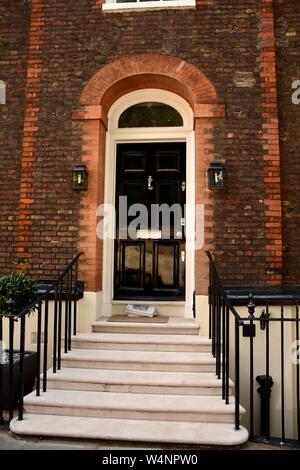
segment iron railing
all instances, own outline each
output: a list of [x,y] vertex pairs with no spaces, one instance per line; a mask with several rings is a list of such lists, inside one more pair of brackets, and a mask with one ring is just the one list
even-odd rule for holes
[[[286,428],[287,412],[290,420],[294,420],[296,429],[295,436],[300,444],[300,368],[299,345],[299,308],[300,296],[287,294],[276,295],[268,294],[264,300],[262,295],[257,296],[249,290],[247,303],[237,302],[241,306],[247,307],[246,315],[238,312],[228,291],[221,279],[211,253],[207,252],[209,260],[209,335],[212,340],[213,355],[216,359],[216,375],[222,382],[222,397],[228,405],[230,400],[230,375],[234,381],[235,395],[235,429],[240,430],[240,403],[247,403],[249,407],[247,410],[250,439],[259,438],[266,440],[277,439],[282,443],[287,442]],[[279,399],[276,405],[276,412],[278,416],[277,436],[271,436],[270,425],[270,418],[274,418],[275,414],[274,407],[270,409],[271,392],[274,373],[277,377],[276,390]],[[294,403],[287,402],[286,393],[290,395],[293,386]],[[261,413],[258,413],[259,400],[257,398],[257,390],[261,395]],[[294,345],[294,362],[289,354],[291,345]],[[273,305],[279,306],[277,315],[271,312]],[[258,305],[264,307],[260,315],[256,313]],[[260,389],[255,388],[256,382],[260,385]],[[260,427],[258,423],[258,416],[260,416]]]
[[[4,383],[4,364],[1,356],[5,353],[0,349],[0,424],[4,423],[6,419],[11,420],[14,416],[16,408],[19,420],[23,420],[24,373],[25,343],[28,338],[28,330],[26,326],[29,312],[34,308],[34,313],[30,314],[34,317],[36,336],[36,359],[34,363],[35,386],[36,395],[40,397],[41,389],[47,392],[47,373],[50,356],[54,373],[61,369],[61,363],[62,341],[65,354],[71,350],[71,337],[77,333],[77,303],[80,296],[78,288],[78,269],[79,259],[82,253],[78,253],[59,277],[46,288],[43,293],[37,296],[33,303],[17,314],[6,317],[0,315],[0,346],[4,342],[4,327],[6,326],[8,346],[6,351],[8,356],[8,383]],[[4,407],[4,386],[8,396],[8,405]],[[54,336],[50,338],[49,326],[50,320]],[[50,311],[50,302],[52,298],[53,304]],[[16,364],[16,351],[19,356]],[[6,410],[8,415],[3,415]],[[18,349],[14,348],[16,344]]]

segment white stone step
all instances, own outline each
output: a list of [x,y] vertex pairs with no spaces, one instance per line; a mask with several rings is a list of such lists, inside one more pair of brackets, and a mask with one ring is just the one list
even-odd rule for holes
[[[226,405],[221,398],[216,396],[191,396],[187,397],[179,395],[136,394],[126,393],[60,390],[49,390],[38,397],[34,392],[24,398],[24,407],[27,413],[50,414],[69,416],[79,416],[103,418],[179,421],[200,422],[221,422],[234,423],[234,400],[231,396],[230,404]],[[245,412],[241,406],[241,413]]]
[[[68,368],[64,368],[56,373],[48,372],[48,389],[94,391],[117,392],[141,393],[162,394],[201,395],[214,395],[221,396],[222,392],[222,382],[215,377],[214,373],[172,372],[146,371],[112,370]],[[230,387],[233,387],[231,380]]]
[[143,334],[109,333],[80,333],[76,336],[72,337],[72,344],[75,349],[103,349],[116,350],[157,351],[197,352],[211,352],[211,348],[212,342],[206,337],[195,335],[165,335]]
[[195,335],[199,335],[199,325],[195,320],[175,317],[170,317],[168,323],[154,323],[112,322],[108,322],[107,318],[103,318],[96,322],[92,323],[92,332],[111,333],[125,333],[129,334],[133,333],[144,334],[155,334]]
[[23,421],[18,421],[16,418],[11,421],[10,426],[11,431],[17,434],[33,436],[48,436],[81,439],[91,439],[121,441],[184,444],[229,446],[240,445],[248,440],[248,431],[242,427],[239,431],[235,431],[232,423],[197,423],[158,421],[140,421],[129,419],[117,419],[95,418],[62,416],[44,415],[33,415],[25,415]]
[[177,352],[137,351],[118,350],[114,351],[102,350],[74,349],[66,354],[62,354],[62,367],[98,369],[136,370],[174,371],[177,372],[183,371],[196,372],[214,372],[215,368],[215,360],[209,353]]

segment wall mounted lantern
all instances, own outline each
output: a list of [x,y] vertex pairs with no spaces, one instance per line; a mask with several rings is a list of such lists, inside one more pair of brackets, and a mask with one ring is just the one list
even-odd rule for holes
[[87,189],[88,184],[88,173],[85,164],[79,164],[75,165],[72,171],[72,189],[75,190],[83,190]]
[[208,170],[208,185],[209,189],[223,189],[224,187],[224,177],[225,171],[224,166],[222,161],[220,161],[214,160],[211,164],[209,169]]

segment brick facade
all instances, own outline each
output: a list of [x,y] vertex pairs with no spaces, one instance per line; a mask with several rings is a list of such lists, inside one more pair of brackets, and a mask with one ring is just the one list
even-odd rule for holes
[[[79,2],[31,0],[31,11],[23,2],[3,0],[0,7],[5,12],[0,21],[0,35],[5,38],[1,59],[1,79],[8,83],[8,104],[0,107],[1,125],[1,177],[4,203],[1,208],[0,266],[1,272],[7,271],[12,257],[29,260],[31,274],[37,277],[54,276],[80,247],[85,252],[82,274],[90,290],[101,290],[102,257],[100,241],[96,239],[95,226],[97,222],[95,207],[103,198],[106,116],[112,102],[126,92],[146,86],[166,88],[183,96],[194,106],[196,141],[197,200],[206,204],[206,246],[214,251],[224,279],[233,284],[274,284],[282,282],[296,282],[300,266],[299,255],[297,179],[296,145],[297,141],[295,111],[289,102],[290,80],[297,79],[297,49],[300,31],[300,18],[297,0],[284,2],[267,0],[210,0],[197,2],[197,10],[169,10],[102,14],[101,1],[83,0]],[[215,157],[225,159],[226,177],[225,190],[210,193],[205,186],[205,174],[210,161]],[[86,161],[91,174],[88,193],[73,192],[70,187],[70,170],[78,161]],[[202,294],[206,290],[207,270],[202,251],[197,256],[197,291]],[[158,57],[155,71],[147,61],[133,69],[134,57]],[[185,64],[185,69],[172,76],[171,63]],[[224,106],[207,115],[205,105],[214,104]],[[190,85],[186,84],[188,68],[190,72]],[[275,47],[277,43],[277,81]],[[278,131],[278,102],[280,127]],[[273,8],[275,12],[275,36]]]
[[275,14],[277,58],[277,78],[279,111],[280,133],[281,170],[282,192],[283,224],[284,267],[283,272],[285,283],[299,283],[300,273],[300,199],[299,195],[300,185],[300,162],[299,158],[300,138],[300,104],[296,105],[292,103],[292,85],[295,80],[300,80],[300,4],[298,0],[276,0],[274,4]]
[[0,70],[1,80],[5,81],[7,99],[5,105],[0,105],[0,141],[1,145],[0,156],[0,199],[1,203],[0,216],[0,271],[4,272],[12,268],[12,262],[15,256],[16,239],[18,218],[20,180],[20,165],[22,149],[24,112],[24,92],[26,81],[28,49],[28,29],[30,17],[30,10],[23,6],[23,1],[19,0],[15,2],[4,1],[0,3]]

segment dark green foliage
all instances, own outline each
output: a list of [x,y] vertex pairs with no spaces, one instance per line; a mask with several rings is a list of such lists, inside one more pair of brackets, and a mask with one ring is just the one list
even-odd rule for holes
[[[28,278],[25,274],[13,272],[0,278],[0,315],[7,316],[18,315],[28,306],[32,303],[37,296],[37,288],[36,283]],[[36,307],[32,307],[28,313],[30,314]]]

